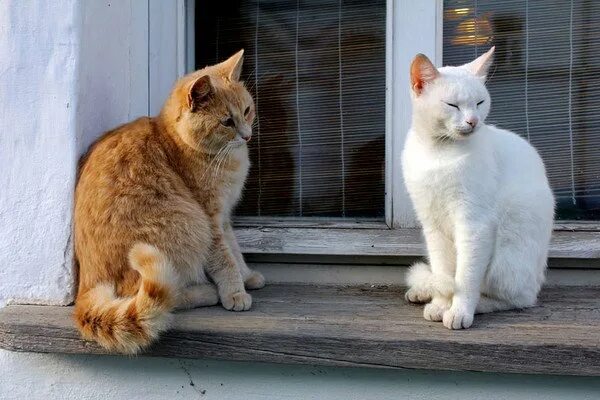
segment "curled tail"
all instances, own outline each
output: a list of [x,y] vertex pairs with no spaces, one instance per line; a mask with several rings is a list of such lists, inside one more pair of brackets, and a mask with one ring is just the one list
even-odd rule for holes
[[410,267],[407,277],[406,282],[409,288],[419,292],[426,293],[429,298],[437,296],[450,297],[454,294],[454,282],[451,276],[439,274],[434,274],[431,270],[428,264],[422,262],[418,262]]
[[103,347],[111,351],[134,354],[157,339],[160,332],[166,330],[169,326],[172,311],[175,305],[176,287],[176,279],[173,267],[165,255],[154,246],[139,243],[133,246],[129,254],[129,262],[131,267],[139,272],[141,281],[138,292],[132,297],[116,297],[113,283],[100,284],[77,298],[74,317],[81,334],[85,339],[97,341]]

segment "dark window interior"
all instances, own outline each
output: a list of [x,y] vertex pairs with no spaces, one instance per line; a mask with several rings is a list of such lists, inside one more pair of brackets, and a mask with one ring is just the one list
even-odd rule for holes
[[492,98],[492,110],[488,122],[519,133],[536,147],[544,159],[552,187],[557,199],[557,217],[561,219],[600,220],[600,51],[600,0],[511,0],[503,1],[481,0],[445,0],[444,4],[443,61],[445,65],[455,65],[467,62],[488,49],[492,45],[496,45],[496,62],[488,83]]
[[241,48],[246,49],[243,77],[255,98],[259,118],[250,147],[252,166],[244,194],[237,210],[238,215],[251,216],[373,218],[382,219],[384,215],[385,119],[385,0],[367,1],[280,0],[276,1],[208,1],[196,0],[196,66],[200,68],[224,59]]

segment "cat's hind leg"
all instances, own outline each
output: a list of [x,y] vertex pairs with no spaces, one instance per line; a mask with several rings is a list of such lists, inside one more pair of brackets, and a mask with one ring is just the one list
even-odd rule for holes
[[189,309],[198,307],[211,306],[218,304],[219,300],[218,293],[215,285],[208,283],[203,283],[184,288],[178,298],[177,310]]
[[478,314],[488,313],[498,311],[502,311],[509,310],[517,308],[525,308],[523,307],[517,307],[512,303],[508,301],[499,299],[492,298],[482,294],[476,307],[475,313]]

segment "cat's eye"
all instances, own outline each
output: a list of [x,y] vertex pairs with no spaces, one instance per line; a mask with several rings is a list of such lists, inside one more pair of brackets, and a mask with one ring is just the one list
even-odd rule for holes
[[250,108],[249,106],[247,107],[246,108],[244,112],[244,116],[248,116],[248,115],[250,112]]
[[479,106],[484,103],[485,100],[481,100],[483,101],[478,102],[477,105],[478,106]]
[[230,117],[228,117],[220,121],[223,126],[229,127],[233,127],[235,124],[232,118]]
[[455,104],[445,102],[443,102],[449,106],[453,107],[454,108],[459,109],[459,106]]

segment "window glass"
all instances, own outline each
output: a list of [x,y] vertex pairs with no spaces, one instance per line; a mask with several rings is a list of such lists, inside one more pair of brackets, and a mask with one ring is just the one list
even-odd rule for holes
[[244,194],[237,211],[237,215],[262,216],[368,218],[382,219],[384,215],[385,121],[385,0],[365,1],[280,0],[276,1],[196,1],[195,27],[196,63],[197,68],[222,60],[241,48],[245,48],[245,61],[243,77],[256,100],[258,117],[250,147],[252,166]]
[[587,0],[506,0],[502,1],[482,0],[445,0],[444,4],[443,63],[449,65],[465,63],[486,51],[492,45],[496,45],[495,65],[490,73],[488,85],[492,98],[492,110],[487,122],[516,132],[528,140],[537,148],[544,160],[557,201],[557,218],[591,220],[600,219],[600,1]]

